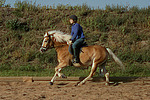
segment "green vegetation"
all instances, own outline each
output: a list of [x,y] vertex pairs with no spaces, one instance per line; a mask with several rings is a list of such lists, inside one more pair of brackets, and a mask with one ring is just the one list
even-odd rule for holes
[[[81,6],[71,6],[67,5],[49,6],[41,6],[31,2],[23,1],[24,2],[18,1],[14,4],[15,8],[11,8],[9,5],[5,5],[5,0],[1,0],[0,3],[0,76],[52,76],[54,72],[54,68],[57,64],[57,60],[56,53],[54,49],[49,50],[42,55],[39,51],[43,38],[43,33],[47,30],[60,30],[66,33],[70,33],[71,26],[68,19],[70,15],[75,14],[79,17],[79,22],[82,26],[85,34],[87,38],[87,42],[89,45],[96,44],[111,48],[116,55],[121,59],[126,67],[126,71],[122,72],[121,68],[117,65],[111,60],[108,61],[107,68],[111,75],[112,76],[150,76],[150,37],[150,5],[146,8],[142,8],[134,7],[130,8],[126,6],[114,6],[106,5],[106,10],[98,9],[93,9],[84,4]],[[69,66],[62,71],[68,76],[84,76],[88,75],[90,68],[87,70],[73,67]],[[95,75],[98,76],[98,69]]]

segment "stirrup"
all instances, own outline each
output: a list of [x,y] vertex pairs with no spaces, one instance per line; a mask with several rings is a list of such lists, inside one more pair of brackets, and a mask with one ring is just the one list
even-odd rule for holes
[[80,61],[76,61],[75,59],[74,63],[80,63]]
[[80,63],[80,59],[78,62],[74,57],[72,60],[73,65],[75,63]]

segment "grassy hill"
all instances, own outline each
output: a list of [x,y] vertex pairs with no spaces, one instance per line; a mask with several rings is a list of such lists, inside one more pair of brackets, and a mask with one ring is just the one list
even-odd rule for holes
[[[126,72],[122,75],[135,76],[150,76],[150,15],[150,6],[146,8],[142,8],[134,7],[130,8],[117,5],[118,6],[111,6],[107,5],[105,10],[99,9],[93,9],[84,4],[81,6],[71,6],[67,5],[49,6],[51,7],[43,6],[43,7],[24,1],[22,2],[18,1],[14,4],[16,8],[11,8],[7,5],[0,6],[0,69],[2,77],[3,72],[7,73],[10,69],[19,73],[22,71],[30,72],[28,71],[37,72],[49,70],[57,65],[56,54],[55,49],[48,50],[45,54],[40,54],[39,50],[41,46],[43,38],[43,33],[47,30],[59,30],[64,32],[70,34],[71,27],[69,23],[69,16],[73,14],[77,15],[79,19],[77,23],[80,23],[83,28],[85,36],[87,37],[86,42],[90,45],[96,44],[111,48],[116,55],[121,59],[126,67]],[[115,64],[112,60],[109,60],[107,67],[111,74],[116,75],[120,74],[121,70],[119,66]]]

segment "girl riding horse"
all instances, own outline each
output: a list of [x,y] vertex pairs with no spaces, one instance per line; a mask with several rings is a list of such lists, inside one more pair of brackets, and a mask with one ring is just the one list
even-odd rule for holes
[[80,60],[79,58],[79,54],[80,50],[79,52],[81,46],[84,42],[84,38],[85,38],[82,28],[80,25],[80,24],[77,23],[77,19],[78,19],[76,15],[71,15],[70,18],[70,24],[72,24],[72,28],[71,33],[72,38],[70,39],[69,44],[70,45],[72,46],[73,54],[74,57],[72,57],[76,59],[75,60],[73,63],[79,64]]

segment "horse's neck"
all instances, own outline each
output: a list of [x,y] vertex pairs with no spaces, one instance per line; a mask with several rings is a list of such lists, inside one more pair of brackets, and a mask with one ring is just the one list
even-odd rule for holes
[[68,52],[68,50],[69,46],[66,44],[61,44],[57,45],[59,44],[56,45],[55,43],[54,47],[58,55]]
[[52,39],[53,43],[54,43],[54,47],[57,53],[60,52],[62,52],[62,48],[64,51],[64,48],[68,48],[69,47],[67,43],[68,42],[58,42],[54,39]]
[[55,49],[60,48],[64,46],[67,46],[67,43],[65,41],[64,43],[62,42],[63,43],[58,42],[54,42],[54,47],[57,48]]

